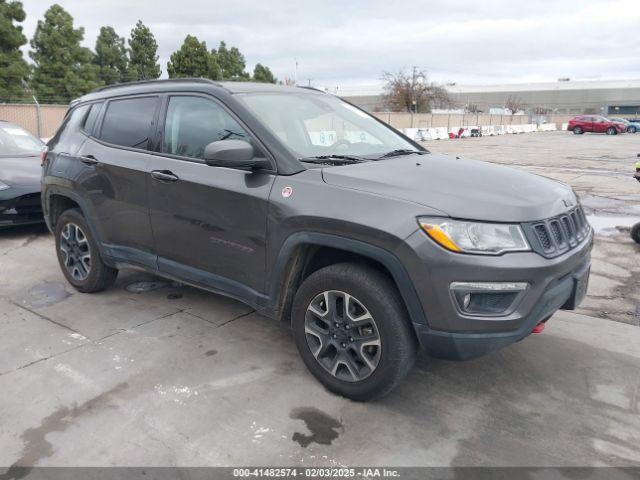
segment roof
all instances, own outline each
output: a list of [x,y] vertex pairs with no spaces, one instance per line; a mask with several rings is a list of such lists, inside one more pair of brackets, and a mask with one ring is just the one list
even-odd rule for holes
[[72,105],[81,102],[102,99],[117,95],[135,94],[149,92],[158,92],[180,90],[200,91],[207,90],[224,90],[231,94],[257,92],[312,92],[323,94],[322,92],[304,87],[289,86],[255,82],[219,82],[202,78],[181,78],[177,79],[146,80],[112,85],[99,88],[71,102]]

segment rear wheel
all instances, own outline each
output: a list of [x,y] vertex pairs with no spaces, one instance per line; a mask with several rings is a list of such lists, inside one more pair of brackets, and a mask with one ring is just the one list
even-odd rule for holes
[[632,226],[631,231],[631,237],[636,243],[640,244],[640,222]]
[[606,131],[606,134],[609,135],[615,135],[617,134],[617,130],[613,127],[609,127]]
[[315,272],[306,279],[296,293],[292,313],[292,320],[297,347],[308,369],[330,391],[358,401],[364,401],[387,394],[409,373],[415,361],[417,345],[403,302],[393,282],[382,273],[372,268],[351,263],[342,263],[323,268]]
[[78,209],[71,209],[64,212],[58,220],[55,230],[55,236],[57,256],[61,269],[67,280],[79,291],[85,293],[97,292],[110,286],[114,283],[117,276],[118,270],[105,265],[100,255],[96,242],[84,217]]
[[583,127],[578,126],[574,127],[573,132],[575,134],[580,134],[584,133],[584,132],[582,128]]

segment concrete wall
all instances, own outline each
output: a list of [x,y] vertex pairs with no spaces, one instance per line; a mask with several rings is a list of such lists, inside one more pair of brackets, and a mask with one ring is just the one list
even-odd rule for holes
[[[0,104],[0,120],[5,120],[21,126],[38,137],[38,112],[36,106],[32,104]],[[49,138],[53,136],[62,122],[65,114],[68,109],[67,105],[40,105],[40,122],[41,130],[39,136],[43,138]]]
[[521,124],[530,123],[529,115],[500,115],[478,114],[419,114],[384,112],[386,113],[376,112],[375,116],[385,122],[400,130],[405,128],[458,127],[473,125],[500,125]]

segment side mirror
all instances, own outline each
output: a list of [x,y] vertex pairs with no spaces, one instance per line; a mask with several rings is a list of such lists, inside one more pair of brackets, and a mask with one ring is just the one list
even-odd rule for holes
[[230,139],[212,142],[205,147],[204,156],[205,163],[210,166],[222,167],[246,170],[251,170],[270,167],[270,163],[265,158],[255,158],[255,151],[252,145],[245,141]]

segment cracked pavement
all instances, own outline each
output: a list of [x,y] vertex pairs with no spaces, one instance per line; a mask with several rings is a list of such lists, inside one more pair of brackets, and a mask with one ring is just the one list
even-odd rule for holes
[[[94,295],[77,294],[65,281],[57,266],[52,237],[40,226],[0,232],[0,446],[0,476],[8,469],[14,477],[28,477],[30,466],[104,466],[309,465],[551,466],[640,465],[640,329],[637,321],[639,248],[616,229],[597,235],[590,293],[579,314],[560,311],[549,322],[543,334],[532,336],[493,355],[463,363],[434,360],[421,353],[414,371],[395,392],[381,400],[366,404],[352,402],[326,392],[309,374],[299,358],[290,331],[283,325],[262,317],[248,307],[224,297],[168,282],[150,291],[131,293],[126,286],[157,279],[135,271],[122,272],[113,288]],[[487,142],[521,142],[517,151],[526,152],[545,139],[534,134]],[[631,188],[620,193],[625,208],[610,213],[623,216],[634,211]],[[612,193],[598,183],[590,191],[601,198]],[[471,139],[441,143],[466,148]],[[623,171],[622,163],[607,166],[607,171]],[[481,142],[475,142],[475,151],[486,154]],[[538,153],[548,161],[544,148]],[[490,155],[501,149],[488,148]]]

